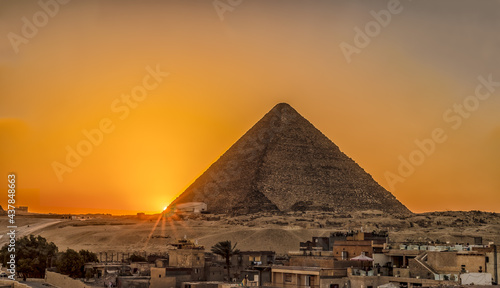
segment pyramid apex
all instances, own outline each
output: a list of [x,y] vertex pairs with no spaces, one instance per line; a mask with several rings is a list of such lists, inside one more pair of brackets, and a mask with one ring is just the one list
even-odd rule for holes
[[291,105],[285,102],[283,102],[276,104],[275,107],[284,106],[292,107],[291,106]]
[[283,102],[281,103],[279,103],[274,106],[271,110],[271,111],[274,110],[278,110],[280,111],[284,109],[290,109],[295,110],[292,106],[287,103]]

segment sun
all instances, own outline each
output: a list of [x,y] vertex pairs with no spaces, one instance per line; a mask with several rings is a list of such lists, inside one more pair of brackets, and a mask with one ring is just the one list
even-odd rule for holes
[[163,209],[164,212],[167,208],[167,207],[166,205]]

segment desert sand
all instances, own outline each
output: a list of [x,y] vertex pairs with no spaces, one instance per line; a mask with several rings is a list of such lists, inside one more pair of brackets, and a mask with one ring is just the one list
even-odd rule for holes
[[[483,245],[491,242],[500,243],[500,215],[495,213],[477,212],[439,212],[419,214],[412,216],[397,218],[378,211],[366,211],[353,214],[341,215],[325,212],[295,212],[278,215],[262,214],[231,217],[224,215],[192,215],[178,221],[152,216],[148,219],[140,219],[134,216],[89,216],[94,218],[83,220],[61,219],[57,216],[17,216],[18,237],[31,234],[40,235],[53,242],[62,250],[69,248],[77,250],[86,249],[95,252],[103,252],[107,251],[124,252],[144,251],[150,253],[158,253],[167,251],[168,244],[185,237],[209,248],[219,241],[230,240],[238,243],[239,250],[272,250],[280,254],[299,250],[299,242],[310,240],[314,236],[329,236],[331,232],[352,230],[375,231],[388,231],[391,243],[407,241],[422,243],[434,242],[447,243],[473,243],[473,236],[483,236]],[[0,221],[1,245],[6,244],[7,218],[2,217]]]

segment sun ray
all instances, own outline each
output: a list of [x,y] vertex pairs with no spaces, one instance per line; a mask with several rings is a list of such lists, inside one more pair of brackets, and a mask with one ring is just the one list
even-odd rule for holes
[[160,215],[156,221],[152,229],[145,242],[144,250],[147,246],[155,230],[158,225],[159,222],[162,218],[163,214],[160,214]]

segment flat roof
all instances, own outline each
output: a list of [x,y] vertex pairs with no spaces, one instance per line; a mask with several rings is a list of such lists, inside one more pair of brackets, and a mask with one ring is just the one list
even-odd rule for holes
[[271,268],[274,270],[288,270],[307,271],[316,271],[318,272],[322,270],[335,270],[332,268],[312,267],[294,266],[272,266]]

